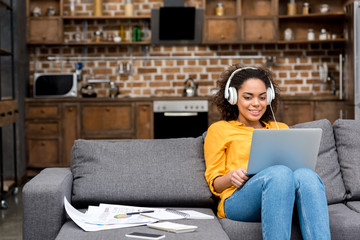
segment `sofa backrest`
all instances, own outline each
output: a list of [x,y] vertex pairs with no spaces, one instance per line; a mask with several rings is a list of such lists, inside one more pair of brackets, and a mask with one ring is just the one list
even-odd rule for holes
[[214,204],[211,193],[204,177],[205,165],[203,150],[203,137],[196,138],[161,139],[149,140],[76,140],[73,147],[71,157],[71,170],[74,177],[72,195],[72,203],[78,207],[83,207],[91,204],[110,203],[138,206],[210,206]]
[[337,119],[333,125],[339,159],[340,166],[345,186],[347,193],[347,200],[360,200],[360,121],[356,120],[347,120]]
[[344,201],[346,197],[346,192],[342,178],[340,168],[334,135],[333,128],[329,120],[324,119],[316,121],[298,124],[291,127],[292,128],[320,128],[323,130],[319,152],[315,171],[316,171],[321,178],[324,183],[326,191],[326,195],[328,204],[339,203]]

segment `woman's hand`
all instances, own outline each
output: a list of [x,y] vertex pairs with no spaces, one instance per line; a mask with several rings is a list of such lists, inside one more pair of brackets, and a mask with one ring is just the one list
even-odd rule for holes
[[220,193],[226,189],[232,186],[234,186],[237,188],[241,188],[246,182],[249,178],[246,174],[246,169],[241,168],[230,171],[226,175],[220,176],[215,179],[213,183],[214,188],[216,192]]
[[233,186],[238,187],[236,188],[241,188],[246,182],[249,178],[246,174],[246,169],[240,168],[238,169],[236,169],[229,172],[230,176],[230,180]]

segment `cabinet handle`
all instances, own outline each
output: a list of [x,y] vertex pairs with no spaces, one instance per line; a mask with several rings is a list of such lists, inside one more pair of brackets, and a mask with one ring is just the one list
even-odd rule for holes
[[225,39],[225,35],[221,35],[221,39]]
[[7,115],[5,113],[1,113],[1,115],[0,113],[1,117],[5,117]]
[[259,34],[258,39],[262,39],[263,38],[261,34],[260,36]]
[[110,108],[106,108],[105,110],[106,112],[110,112]]
[[41,144],[41,146],[45,146],[46,145],[43,141]]
[[42,126],[40,128],[40,130],[44,131],[42,130],[46,129]]
[[70,108],[68,108],[68,112],[73,112],[74,110],[72,107]]
[[289,107],[290,106],[286,105],[284,107],[285,110],[289,109]]
[[44,114],[45,112],[42,108],[40,112],[42,114]]

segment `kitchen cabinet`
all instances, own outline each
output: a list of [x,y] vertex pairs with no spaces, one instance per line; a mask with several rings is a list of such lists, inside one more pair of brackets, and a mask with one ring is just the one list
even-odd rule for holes
[[[51,0],[47,1],[39,0],[26,0],[27,8],[27,42],[30,44],[58,44],[62,42],[62,18],[61,20],[62,12],[62,8],[61,8],[63,0]],[[49,9],[53,9],[54,13],[48,14],[50,12]]]
[[[27,6],[27,42],[34,45],[43,44],[70,45],[143,45],[150,44],[149,30],[148,28],[150,19],[150,15],[128,16],[119,15],[115,16],[91,16],[75,15],[69,15],[69,2],[62,0],[26,0]],[[142,41],[132,42],[132,28],[136,25],[140,26],[142,34]],[[114,42],[113,37],[117,34],[119,36],[120,26],[124,26],[125,40],[118,42]],[[94,41],[93,32],[101,30],[100,41]],[[50,16],[48,15],[49,9],[53,9],[55,14]],[[40,16],[36,16],[36,12],[41,12]]]
[[[277,112],[277,121],[280,121],[285,123],[289,125],[290,126],[299,123],[307,122],[315,120],[314,115],[314,102],[312,101],[284,101],[280,103],[280,106]],[[317,115],[317,117],[323,118],[321,116]]]
[[[278,109],[276,113],[276,120],[285,123],[290,126],[300,123],[318,120],[323,119],[328,119],[332,123],[336,120],[340,118],[348,119],[352,119],[353,117],[351,114],[351,107],[348,107],[345,101],[330,99],[332,100],[321,99],[321,96],[317,99],[311,99],[311,97],[302,97],[298,98],[294,97],[283,97],[279,104]],[[209,104],[209,125],[217,121],[221,120],[221,116],[215,104],[210,101]]]
[[65,159],[62,158],[61,144],[62,140],[62,135],[61,130],[63,127],[62,116],[63,118],[62,109],[62,105],[58,103],[45,103],[26,105],[25,110],[26,122],[25,126],[26,140],[26,154],[28,167],[38,168],[51,166],[52,167],[65,165]]
[[[345,16],[342,2],[337,0],[330,0],[325,2],[321,2],[314,0],[308,0],[310,10],[309,14],[303,14],[301,9],[303,2],[297,2],[296,14],[292,15],[288,15],[287,4],[289,0],[279,0],[279,26],[278,39],[279,43],[313,42],[344,42],[344,37],[343,35]],[[294,38],[290,41],[284,39],[284,33],[286,29],[292,29]],[[325,29],[328,33],[326,39],[320,41],[319,37],[321,29]],[[308,30],[313,29],[315,35],[314,40],[309,41],[307,38]],[[329,7],[329,11],[325,12],[320,12],[321,4],[327,3]]]
[[273,42],[276,40],[277,20],[277,1],[273,0],[230,0],[222,1],[224,8],[224,13],[221,17],[216,15],[216,9],[219,1],[215,0],[203,0],[203,5],[205,9],[203,37],[203,43],[220,43],[259,42]]
[[31,175],[41,169],[47,167],[59,167],[70,166],[71,150],[76,139],[149,139],[153,138],[153,110],[152,101],[121,99],[123,100],[105,99],[89,99],[76,98],[72,99],[27,99],[25,108],[26,148],[26,154],[28,165],[28,173]]
[[[224,6],[224,16],[216,16],[217,0],[203,0],[203,5],[205,9],[203,39],[203,43],[289,43],[324,42],[344,42],[343,32],[345,15],[342,2],[334,0],[326,1],[329,7],[329,12],[320,12],[320,8],[323,3],[315,0],[309,0],[310,11],[309,14],[302,14],[302,6],[305,1],[296,1],[295,15],[288,15],[288,7],[289,0],[230,0],[220,1]],[[291,29],[294,37],[292,40],[284,40],[284,33],[286,29]],[[319,36],[321,29],[326,29],[328,37],[324,40],[319,40]],[[313,29],[315,34],[314,40],[310,41],[307,39],[308,29]]]

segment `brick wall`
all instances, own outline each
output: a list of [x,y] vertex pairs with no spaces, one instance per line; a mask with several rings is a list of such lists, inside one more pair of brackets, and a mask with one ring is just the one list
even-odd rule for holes
[[[82,61],[84,65],[82,80],[79,85],[84,85],[88,79],[108,79],[117,83],[120,87],[121,95],[140,96],[181,96],[186,78],[193,78],[198,85],[198,95],[203,96],[211,95],[212,90],[216,89],[216,82],[220,73],[230,65],[238,62],[247,65],[258,65],[265,64],[264,60],[251,58],[251,56],[274,56],[275,60],[272,69],[281,88],[283,95],[332,95],[331,83],[320,81],[319,67],[325,62],[334,76],[339,89],[339,54],[343,52],[344,45],[340,43],[324,43],[322,44],[245,44],[223,45],[173,46],[144,46],[138,45],[84,46],[30,46],[30,67],[31,75],[35,72],[56,73],[60,72],[67,73],[75,71],[74,65],[77,61],[75,57],[93,57],[98,59],[90,61]],[[109,34],[118,32],[121,25],[125,26],[126,37],[130,38],[133,25],[141,24],[141,20],[89,20],[87,38],[91,38],[93,33],[100,27],[105,32]],[[83,24],[82,20],[64,20],[64,41],[72,41],[76,32],[82,30]],[[134,0],[136,15],[149,14],[151,8],[162,6],[162,1],[156,0]],[[112,15],[123,14],[123,0],[104,0],[104,15]],[[76,6],[77,14],[86,15],[91,15],[93,0],[78,0]],[[95,85],[98,96],[108,96],[108,84],[100,83]],[[146,60],[129,60],[128,57],[140,57],[149,56],[166,57],[166,59]],[[216,56],[250,56],[250,59],[216,59]],[[202,0],[185,1],[186,6],[202,7]],[[131,66],[131,74],[121,73],[121,66],[127,66]],[[71,57],[73,60],[49,60],[48,57]],[[64,0],[64,12],[67,11],[69,0]],[[212,59],[190,59],[197,56],[208,57]],[[102,57],[112,57],[114,60],[103,60]],[[31,86],[34,80],[30,76],[29,82]],[[189,59],[175,59],[179,56]],[[151,38],[149,33],[144,38]]]

